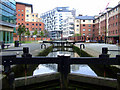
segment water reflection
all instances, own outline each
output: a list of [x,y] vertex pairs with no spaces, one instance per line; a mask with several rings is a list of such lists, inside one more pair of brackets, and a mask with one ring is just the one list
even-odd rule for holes
[[[93,76],[97,76],[93,70],[87,65],[79,65],[81,64],[78,65],[74,64],[70,66],[71,70],[71,73],[76,73],[89,75]],[[33,75],[37,75],[45,73],[57,72],[57,64],[44,64],[42,65],[41,63],[33,73]],[[63,55],[68,54],[69,54],[71,58],[72,57],[79,57],[79,55],[77,53],[73,52],[72,48],[64,48],[64,50],[60,48],[54,48],[52,52],[48,54],[47,58],[48,57],[56,57],[60,54],[65,54]]]

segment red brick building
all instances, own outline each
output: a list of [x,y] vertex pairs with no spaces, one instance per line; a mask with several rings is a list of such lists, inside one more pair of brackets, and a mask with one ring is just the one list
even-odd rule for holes
[[33,8],[32,4],[23,3],[19,2],[16,2],[16,11],[17,13],[16,18],[17,16],[16,30],[17,30],[19,25],[25,25],[27,31],[28,28],[32,37],[34,31],[37,30],[38,31],[38,35],[39,37],[39,33],[44,30],[44,24],[41,20],[41,18],[38,18],[38,14],[37,13],[33,13]]

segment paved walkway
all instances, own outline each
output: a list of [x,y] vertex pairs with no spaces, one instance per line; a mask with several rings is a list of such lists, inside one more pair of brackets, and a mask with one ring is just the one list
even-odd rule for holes
[[[89,54],[95,57],[99,57],[100,54],[102,54],[102,49],[103,47],[107,47],[108,49],[109,50],[120,50],[120,46],[115,45],[111,44],[103,44],[99,43],[101,44],[97,43],[84,43],[85,45],[85,49],[82,49],[85,51]],[[110,54],[110,57],[115,57],[116,55],[120,55],[120,52],[112,51],[110,51],[107,53]],[[80,44],[82,43],[77,43],[76,46],[80,47]]]

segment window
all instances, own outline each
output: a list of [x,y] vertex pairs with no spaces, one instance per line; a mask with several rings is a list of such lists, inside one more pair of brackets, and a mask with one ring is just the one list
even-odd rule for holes
[[23,9],[22,12],[24,11]]
[[29,13],[29,10],[26,10],[27,13]]
[[17,20],[20,21],[20,19]]
[[20,25],[20,23],[17,24]]
[[41,30],[41,28],[38,29]]
[[76,26],[79,27],[79,25]]
[[85,31],[85,29],[82,30]]
[[88,30],[91,31],[91,29]]
[[38,15],[35,16],[38,17]]
[[85,20],[82,21],[85,22]]
[[34,19],[31,20],[34,21]]
[[94,28],[93,31],[94,33]]
[[23,22],[23,19],[22,20]]
[[20,9],[17,10],[20,11]]
[[37,28],[36,29],[37,31]]
[[79,29],[75,30],[78,31],[79,31]]
[[35,25],[38,26],[38,24]]
[[89,37],[91,35],[89,32]]
[[35,23],[31,24],[34,25],[34,24]]
[[29,25],[29,23],[25,24],[28,25]]
[[29,21],[29,19],[26,19],[26,21]]
[[85,33],[83,33],[83,36],[85,36]]
[[33,17],[35,16],[33,15],[32,15]]
[[34,30],[34,28],[31,29]]
[[118,18],[118,15],[116,15],[116,18]]
[[117,21],[116,23],[116,27],[118,25]]
[[116,35],[118,33],[116,29]]
[[113,19],[114,21],[114,17],[113,15]]
[[38,25],[41,26],[41,24]]
[[88,26],[91,27],[91,25]]
[[20,16],[20,14],[17,15]]
[[22,15],[23,17],[23,14]]
[[85,24],[82,25],[85,26]]
[[118,8],[116,8],[116,11],[118,11]]
[[29,15],[25,15],[28,17],[29,17]]
[[87,20],[90,22],[91,22],[91,20]]

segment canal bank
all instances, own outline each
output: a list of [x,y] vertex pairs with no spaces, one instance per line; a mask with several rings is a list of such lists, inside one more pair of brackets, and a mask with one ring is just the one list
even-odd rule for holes
[[[102,54],[102,49],[103,47],[107,47],[109,51],[110,50],[120,50],[120,47],[115,45],[108,44],[104,44],[92,43],[82,43],[83,44],[85,45],[85,49],[82,49],[82,52],[81,50],[83,58],[84,56],[87,57],[100,57],[98,56]],[[120,71],[120,66],[118,65],[89,65],[95,72],[95,74],[96,72],[98,76],[108,77],[113,78],[117,78],[117,73],[119,73]],[[120,55],[120,52],[109,52],[107,53],[111,56],[109,57],[116,57],[116,55]],[[78,46],[78,50],[79,48],[81,43],[80,43],[75,45],[77,48]],[[79,52],[81,51],[77,51]]]

